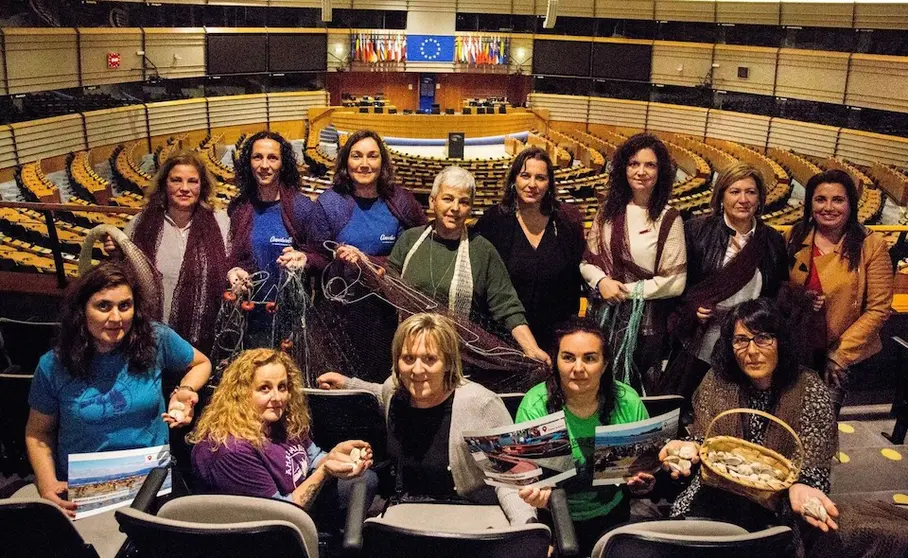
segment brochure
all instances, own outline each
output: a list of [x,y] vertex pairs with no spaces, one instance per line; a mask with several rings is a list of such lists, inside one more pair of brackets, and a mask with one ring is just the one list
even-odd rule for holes
[[676,438],[679,424],[680,410],[676,410],[647,420],[624,424],[597,427],[595,435],[593,486],[623,484],[638,472],[656,472],[661,466],[658,457],[659,450],[670,440]]
[[[76,520],[131,504],[151,470],[157,467],[167,466],[170,461],[169,445],[129,450],[75,454],[69,454],[68,469],[68,499],[79,505],[76,511]],[[158,495],[170,494],[172,487],[172,479],[169,471],[167,477]]]
[[555,486],[558,482],[574,476],[576,472],[563,411],[531,421],[482,431],[463,432],[463,436],[477,465],[484,471],[487,484],[494,486],[528,487],[544,487]]

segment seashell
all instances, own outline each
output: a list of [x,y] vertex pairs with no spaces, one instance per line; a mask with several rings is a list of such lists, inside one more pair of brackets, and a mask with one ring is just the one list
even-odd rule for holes
[[185,414],[182,410],[176,409],[172,409],[167,413],[177,422],[182,422],[185,418]]
[[749,476],[755,474],[751,465],[747,463],[744,463],[738,466],[737,471],[741,474],[745,476]]
[[668,451],[668,456],[673,457],[675,457],[679,455],[679,450],[676,446],[672,446]]
[[715,469],[723,473],[724,473],[728,474],[729,472],[725,464],[721,462],[715,462],[712,464]]
[[358,448],[353,448],[350,453],[350,457],[354,462],[358,463],[361,461],[362,453],[360,449]]
[[760,473],[758,477],[761,482],[767,483],[772,480],[775,480],[773,476],[769,474],[764,473]]
[[745,463],[745,460],[739,456],[735,455],[726,455],[726,457],[722,460],[727,466],[732,467],[736,467],[741,465]]
[[678,452],[678,456],[685,460],[690,460],[697,454],[695,447],[689,444],[683,446]]
[[185,404],[179,401],[174,401],[170,403],[170,407],[169,412],[174,410],[185,411]]
[[816,519],[822,523],[826,521],[828,517],[828,514],[822,502],[816,497],[812,497],[802,504],[802,514],[806,517],[811,517]]
[[759,481],[759,476],[756,474],[752,473],[748,475],[743,475],[750,481],[755,483]]
[[671,464],[672,463],[676,463],[676,464],[682,459],[676,455],[668,455],[664,460],[664,462]]
[[711,462],[712,462],[716,461],[718,456],[717,452],[713,451],[709,451],[707,454],[707,459]]

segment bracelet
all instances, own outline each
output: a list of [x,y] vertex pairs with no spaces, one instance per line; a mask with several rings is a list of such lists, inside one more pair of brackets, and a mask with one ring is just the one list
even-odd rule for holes
[[196,389],[189,385],[182,384],[176,387],[175,387],[172,393],[172,394],[176,394],[179,390],[185,389],[190,391],[194,393],[198,393]]

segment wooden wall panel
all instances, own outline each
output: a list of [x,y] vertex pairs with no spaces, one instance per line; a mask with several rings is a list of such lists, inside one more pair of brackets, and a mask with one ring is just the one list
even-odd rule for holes
[[590,97],[589,124],[594,124],[632,128],[643,130],[646,126],[647,102],[606,98]]
[[716,23],[738,23],[745,24],[778,25],[780,20],[780,10],[778,2],[761,2],[719,1],[715,3],[716,9]]
[[86,149],[82,114],[74,114],[20,123],[10,125],[14,135],[19,164],[31,162],[66,154],[70,152]]
[[792,49],[780,49],[777,74],[776,95],[782,97],[820,101],[839,104],[844,101],[848,70],[849,53]]
[[898,166],[902,168],[908,167],[908,138],[903,138],[848,129],[843,128],[840,134],[836,156],[861,165],[871,165],[875,162]]
[[16,165],[17,161],[12,131],[9,126],[0,126],[0,169],[4,169],[12,167]]
[[[269,4],[273,7],[290,8],[321,8],[322,2],[319,0],[270,0]],[[349,0],[345,3],[349,4]],[[348,5],[343,7],[349,7]]]
[[[731,91],[736,91],[766,95],[772,95],[774,87],[777,49],[771,48],[724,45],[715,45],[715,62],[719,67],[715,68],[713,83],[715,88]],[[738,78],[738,68],[742,66],[748,68],[749,76],[745,78]]]
[[517,76],[486,74],[456,74],[441,74],[437,76],[437,83],[441,86],[436,91],[436,101],[442,109],[453,108],[459,113],[464,99],[495,97],[509,97],[509,93],[512,89],[511,81],[523,81],[523,76]]
[[781,24],[791,26],[832,27],[850,28],[852,23],[854,4],[850,2],[846,3],[794,2],[782,1],[781,6]]
[[360,9],[393,10],[406,11],[408,8],[407,0],[352,0],[352,7],[355,9]]
[[84,113],[88,148],[94,148],[100,146],[117,144],[144,138],[148,135],[146,112],[144,104],[89,112]]
[[770,124],[770,118],[765,116],[718,110],[710,110],[708,120],[706,135],[709,137],[739,142],[763,149],[768,139]]
[[[558,0],[558,16],[581,17],[594,17],[594,2],[587,0]],[[538,3],[544,8],[541,14],[545,12],[546,1]]]
[[859,3],[855,5],[854,24],[855,28],[886,29],[908,29],[908,8],[904,3],[898,4],[873,4]]
[[588,118],[589,102],[589,97],[565,95],[559,95],[532,93],[528,99],[529,105],[534,109],[539,108],[549,110],[551,120],[573,122],[586,122]]
[[4,36],[8,90],[9,94],[24,93],[78,87],[79,85],[77,37],[75,29],[31,28],[7,28],[3,30]]
[[332,29],[327,34],[327,70],[330,72],[335,71],[348,65],[348,59],[350,52],[350,32],[343,30],[336,30]]
[[262,129],[267,128],[268,116],[268,111],[266,95],[259,94],[257,95],[244,95],[217,97],[208,97],[208,121],[211,129],[249,124],[258,126]]
[[[99,85],[137,81],[141,81],[143,77],[142,58],[135,53],[143,49],[141,28],[106,29],[84,28],[79,30],[81,68],[83,85]],[[112,51],[120,55],[120,68],[110,69],[107,65],[107,57]]]
[[410,115],[362,114],[339,108],[332,113],[331,122],[341,131],[352,131],[365,128],[374,130],[383,136],[417,138],[447,138],[448,132],[464,132],[467,137],[479,137],[501,135],[528,131],[539,126],[536,115],[528,111],[513,111],[505,115],[432,115],[416,114]]
[[696,86],[702,83],[709,72],[712,62],[713,45],[706,43],[696,43],[661,41],[655,41],[653,47],[652,69],[651,78],[652,83],[686,86]]
[[208,128],[207,99],[195,99],[153,103],[147,105],[150,134],[153,137],[176,135],[185,132],[201,130],[207,132]]
[[408,10],[423,12],[444,12],[453,13],[456,11],[456,7],[455,3],[448,0],[408,0]]
[[839,128],[786,119],[772,118],[770,126],[768,147],[773,147],[819,157],[828,157],[834,154]]
[[673,132],[703,137],[706,129],[707,109],[698,107],[690,107],[659,103],[650,103],[647,119],[647,130]]
[[332,105],[338,107],[343,94],[348,94],[356,96],[383,94],[386,99],[400,110],[407,109],[414,110],[418,108],[419,100],[419,75],[414,73],[384,72],[343,72],[341,73],[330,73],[326,76],[328,89]]
[[653,20],[655,11],[655,0],[598,0],[594,2],[595,10],[595,17],[602,18],[616,18],[644,20]]
[[535,0],[512,0],[511,4],[512,6],[512,13],[522,15],[530,15],[536,13],[535,4]]
[[508,71],[512,73],[525,74],[532,74],[533,42],[532,38],[525,36],[516,36],[511,38],[510,45],[510,58],[508,62]]
[[273,122],[293,120],[299,120],[304,121],[308,120],[308,109],[316,107],[323,107],[328,105],[327,91],[322,90],[306,92],[268,93],[269,120]]
[[853,54],[851,62],[851,74],[849,78],[845,102],[849,105],[895,111],[908,112],[908,57]]
[[655,4],[655,20],[702,22],[715,22],[715,2],[680,0],[657,0]]
[[[146,44],[146,55],[150,61],[156,65],[159,73],[162,77],[173,78],[184,78],[204,76],[206,68],[205,51],[206,46],[205,30],[201,28],[144,28]],[[148,76],[153,71],[148,67]]]
[[[485,0],[456,0],[457,12],[468,13],[508,14],[512,13],[512,7],[510,2],[489,2]],[[568,12],[562,12],[559,5],[559,15],[568,15]],[[586,3],[581,0],[571,0],[575,3],[580,4]],[[587,5],[586,12],[592,12],[592,7]]]
[[0,28],[0,95],[4,95],[8,94],[7,86],[6,65],[5,62],[6,56],[2,30]]

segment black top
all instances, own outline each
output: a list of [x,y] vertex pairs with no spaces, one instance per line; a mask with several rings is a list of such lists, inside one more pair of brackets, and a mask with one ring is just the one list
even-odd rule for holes
[[476,224],[477,232],[487,238],[499,252],[506,266],[512,283],[525,309],[528,324],[539,346],[545,350],[550,349],[553,342],[553,330],[555,325],[577,315],[583,284],[579,269],[584,247],[584,236],[579,214],[574,208],[563,204],[551,216],[538,246],[534,249],[527,238],[514,212],[498,206],[488,209]]
[[392,462],[397,468],[397,475],[402,481],[402,493],[411,496],[426,496],[438,499],[457,499],[453,477],[449,468],[449,441],[454,393],[441,404],[427,409],[411,407],[406,397],[394,395],[389,411],[389,429],[388,454]]

